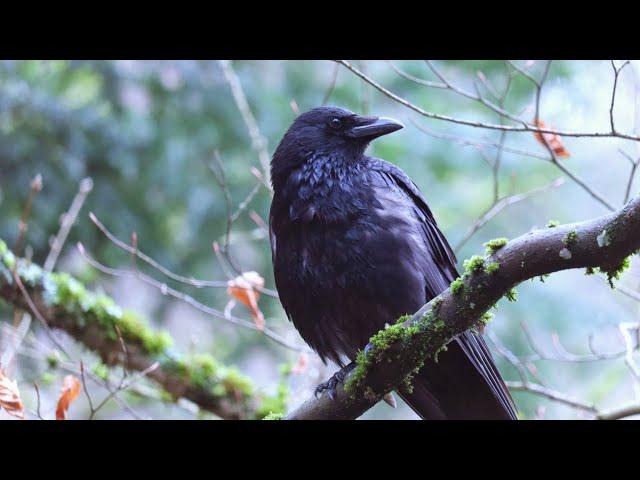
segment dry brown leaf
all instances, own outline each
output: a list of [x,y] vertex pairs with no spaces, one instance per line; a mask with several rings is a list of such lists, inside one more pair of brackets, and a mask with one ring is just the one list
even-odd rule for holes
[[18,387],[16,382],[7,377],[2,369],[0,369],[0,407],[5,409],[7,413],[17,418],[24,419],[24,407],[20,397]]
[[256,288],[260,288],[264,287],[264,278],[254,271],[245,272],[233,279],[228,281],[227,293],[233,298],[238,300],[249,309],[256,325],[259,330],[263,330],[265,325],[264,317],[258,306],[258,302],[260,293]]
[[81,387],[80,381],[74,375],[68,375],[64,377],[63,386],[57,405],[56,412],[56,420],[65,420],[67,411],[72,401],[78,397]]
[[[557,157],[566,158],[570,157],[570,153],[566,150],[562,144],[561,139],[559,135],[550,133],[546,133],[534,132],[534,136],[538,142],[544,145],[548,145],[550,149],[554,152]],[[538,128],[545,129],[548,127],[541,120],[537,120],[539,121],[534,122]]]

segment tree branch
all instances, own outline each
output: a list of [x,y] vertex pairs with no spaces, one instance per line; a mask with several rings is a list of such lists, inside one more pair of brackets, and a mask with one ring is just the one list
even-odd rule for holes
[[566,405],[572,408],[584,411],[597,416],[599,411],[593,406],[570,397],[562,393],[531,382],[505,382],[510,390],[519,391],[524,391],[545,397],[550,400]]
[[424,306],[409,319],[381,331],[372,338],[366,353],[360,355],[355,367],[347,376],[343,385],[339,385],[334,401],[325,395],[307,401],[296,410],[287,415],[286,419],[350,419],[357,418],[379,401],[385,393],[403,387],[416,369],[421,367],[425,358],[437,358],[437,353],[456,336],[479,324],[488,310],[517,284],[528,279],[566,269],[596,267],[616,278],[626,258],[640,249],[640,195],[618,211],[592,220],[533,231],[510,241],[486,258],[477,257],[467,264],[466,273],[456,282],[456,288],[447,290]]
[[[51,273],[24,259],[15,257],[8,249],[5,243],[0,240],[0,298],[17,308],[30,311],[45,322],[48,327],[63,330],[100,356],[106,365],[122,365],[131,370],[142,372],[155,381],[174,399],[182,397],[190,400],[200,407],[226,419],[261,418],[272,411],[276,413],[284,407],[278,398],[268,397],[258,392],[250,380],[235,369],[223,364],[208,354],[180,355],[171,348],[172,341],[168,334],[151,330],[137,314],[121,309],[111,298],[88,291],[81,283],[67,274]],[[121,346],[126,343],[126,352]]]
[[603,420],[615,420],[637,415],[640,415],[640,404],[633,404],[625,407],[617,408],[604,412],[603,412],[598,415],[598,419]]
[[520,120],[520,126],[510,126],[467,120],[431,112],[423,109],[387,89],[346,61],[342,60],[335,60],[364,81],[394,101],[406,107],[427,118],[435,119],[472,127],[511,132],[533,132],[555,134],[561,136],[573,137],[618,138],[635,141],[640,141],[640,136],[625,134],[618,132],[579,132],[540,128]]
[[262,134],[248,102],[240,81],[231,62],[227,60],[219,60],[218,62],[231,89],[234,100],[240,112],[248,132],[251,139],[253,149],[257,152],[263,172],[264,184],[271,191],[270,178],[270,156],[267,149],[267,140]]

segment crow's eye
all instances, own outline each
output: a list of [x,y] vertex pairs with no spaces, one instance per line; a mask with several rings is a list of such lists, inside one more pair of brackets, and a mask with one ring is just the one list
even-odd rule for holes
[[330,121],[329,125],[334,129],[339,129],[342,125],[342,121],[338,118],[334,118]]

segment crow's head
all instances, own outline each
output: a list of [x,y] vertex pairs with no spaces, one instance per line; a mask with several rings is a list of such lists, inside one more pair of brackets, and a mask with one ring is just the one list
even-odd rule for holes
[[369,143],[376,138],[393,132],[403,128],[402,124],[392,119],[370,116],[361,116],[342,108],[326,106],[313,109],[298,116],[286,133],[275,151],[272,161],[272,176],[275,186],[277,182],[282,181],[295,169],[310,160],[324,157],[333,159],[337,161],[356,161],[361,157]]

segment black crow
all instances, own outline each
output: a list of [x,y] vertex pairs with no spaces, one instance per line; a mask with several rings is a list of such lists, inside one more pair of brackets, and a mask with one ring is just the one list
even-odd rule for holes
[[[344,367],[346,359],[353,362],[358,351],[366,346],[371,336],[404,314],[411,314],[446,289],[457,276],[455,255],[439,228],[420,190],[401,169],[383,160],[367,156],[364,152],[371,140],[403,128],[401,124],[391,119],[361,116],[341,108],[319,107],[298,116],[280,142],[272,158],[271,171],[274,194],[270,212],[270,237],[276,285],[284,309],[303,338],[325,362],[329,359]],[[468,330],[449,344],[436,363],[428,360],[413,382],[413,392],[402,397],[424,419],[516,419],[515,406],[481,335]],[[343,371],[318,389],[334,388],[343,377]]]

